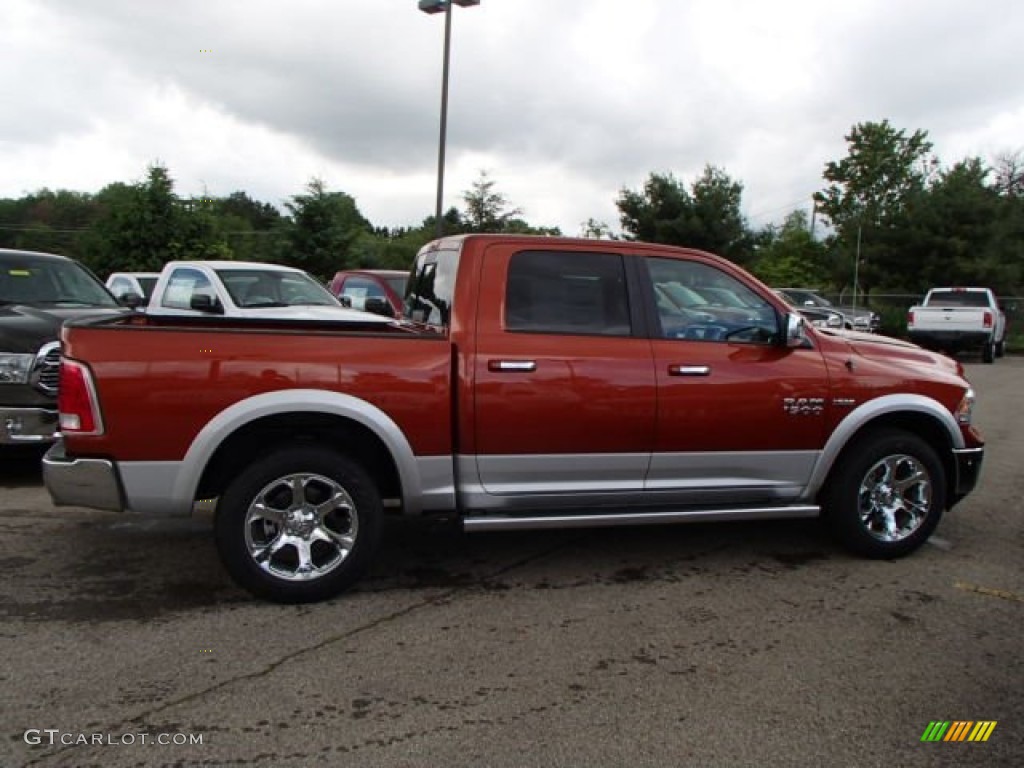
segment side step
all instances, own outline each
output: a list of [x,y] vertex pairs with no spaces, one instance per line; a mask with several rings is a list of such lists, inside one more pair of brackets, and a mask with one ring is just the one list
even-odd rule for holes
[[471,532],[580,528],[667,524],[689,522],[738,521],[758,519],[807,518],[819,516],[821,509],[816,505],[791,505],[783,506],[668,510],[592,514],[502,515],[491,514],[463,517],[463,529]]

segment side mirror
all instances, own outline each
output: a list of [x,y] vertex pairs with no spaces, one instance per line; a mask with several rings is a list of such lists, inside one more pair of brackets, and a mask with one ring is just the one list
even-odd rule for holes
[[798,348],[806,346],[809,342],[806,333],[806,321],[804,317],[797,313],[787,313],[784,317],[785,330],[784,337],[784,345],[788,348]]
[[190,309],[212,314],[223,314],[223,309],[214,297],[207,294],[194,294],[190,300]]
[[364,306],[365,311],[389,317],[394,317],[394,312],[390,304],[386,299],[377,297],[371,297],[366,299]]
[[351,297],[348,295],[342,295],[337,297],[342,305],[342,306],[351,308],[352,304]]
[[144,298],[139,294],[132,292],[121,293],[117,298],[121,305],[132,309],[136,309],[144,303]]

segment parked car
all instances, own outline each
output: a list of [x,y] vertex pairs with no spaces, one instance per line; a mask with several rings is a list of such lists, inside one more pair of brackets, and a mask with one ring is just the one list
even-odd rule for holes
[[[412,268],[403,321],[338,325],[203,318],[200,336],[194,318],[134,314],[120,320],[66,326],[61,374],[63,438],[44,459],[44,479],[55,503],[155,514],[189,514],[200,500],[215,500],[214,538],[223,563],[236,582],[260,597],[288,603],[334,596],[372,566],[386,513],[455,518],[469,531],[507,530],[823,516],[842,545],[869,558],[896,558],[916,550],[978,480],[985,442],[971,423],[974,394],[957,361],[887,337],[815,329],[737,265],[703,252],[653,244],[515,235],[464,235],[436,240],[420,250]],[[660,306],[659,292],[671,285],[720,285],[764,308],[741,321]]]
[[781,291],[775,290],[776,294],[791,307],[798,312],[813,326],[822,328],[841,329],[845,327],[845,317],[838,311],[821,307],[801,305],[794,305]]
[[844,328],[873,333],[877,333],[881,327],[881,318],[879,314],[864,307],[855,307],[846,305],[836,306],[813,290],[802,288],[779,288],[774,289],[785,297],[793,306],[802,307],[818,308],[836,312],[842,315]]
[[337,272],[330,284],[330,290],[344,305],[394,317],[400,316],[403,311],[403,298],[405,294],[408,276],[407,271],[389,270],[348,270]]
[[174,261],[168,263],[161,272],[146,310],[148,315],[218,315],[241,318],[261,317],[271,319],[312,319],[387,323],[390,319],[344,307],[327,289],[304,271],[280,265],[256,262],[214,261]]
[[53,440],[58,428],[57,392],[60,351],[58,336],[64,320],[124,312],[115,299],[99,280],[85,267],[72,259],[60,255],[27,251],[0,249],[0,446],[44,444]]
[[911,340],[924,347],[954,354],[964,350],[980,350],[983,362],[990,363],[1005,354],[1006,317],[991,289],[980,287],[939,287],[930,290],[921,304],[908,309],[908,334]]
[[116,272],[109,275],[105,285],[122,304],[145,305],[151,297],[154,288],[159,277],[159,272]]

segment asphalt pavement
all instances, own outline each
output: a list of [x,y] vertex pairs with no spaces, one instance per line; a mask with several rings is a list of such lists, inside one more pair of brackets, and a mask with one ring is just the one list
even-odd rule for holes
[[[466,534],[443,524],[391,524],[378,564],[354,591],[321,605],[281,606],[257,602],[231,584],[217,561],[208,520],[161,521],[50,505],[34,458],[0,465],[0,766],[444,766],[760,766],[1024,766],[1024,426],[1024,358],[1007,357],[992,365],[966,364],[979,396],[975,419],[989,441],[980,489],[944,518],[931,542],[911,557],[895,562],[862,561],[835,548],[813,520],[580,531]],[[933,722],[995,722],[986,741],[921,741]]]

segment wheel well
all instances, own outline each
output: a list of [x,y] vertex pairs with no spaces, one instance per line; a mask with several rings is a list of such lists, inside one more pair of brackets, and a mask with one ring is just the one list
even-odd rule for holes
[[221,495],[231,480],[246,466],[266,453],[289,445],[317,443],[334,449],[361,465],[375,482],[382,499],[401,498],[401,484],[396,464],[385,444],[372,430],[357,422],[343,417],[320,413],[295,412],[278,414],[257,419],[239,428],[220,444],[203,471],[196,493],[196,499],[211,499]]
[[947,483],[947,503],[952,497],[952,485],[956,476],[955,460],[952,451],[952,441],[946,428],[937,420],[928,414],[916,412],[886,413],[863,424],[849,439],[830,469],[830,475],[856,444],[867,434],[883,429],[901,429],[921,437],[935,450],[942,464]]

